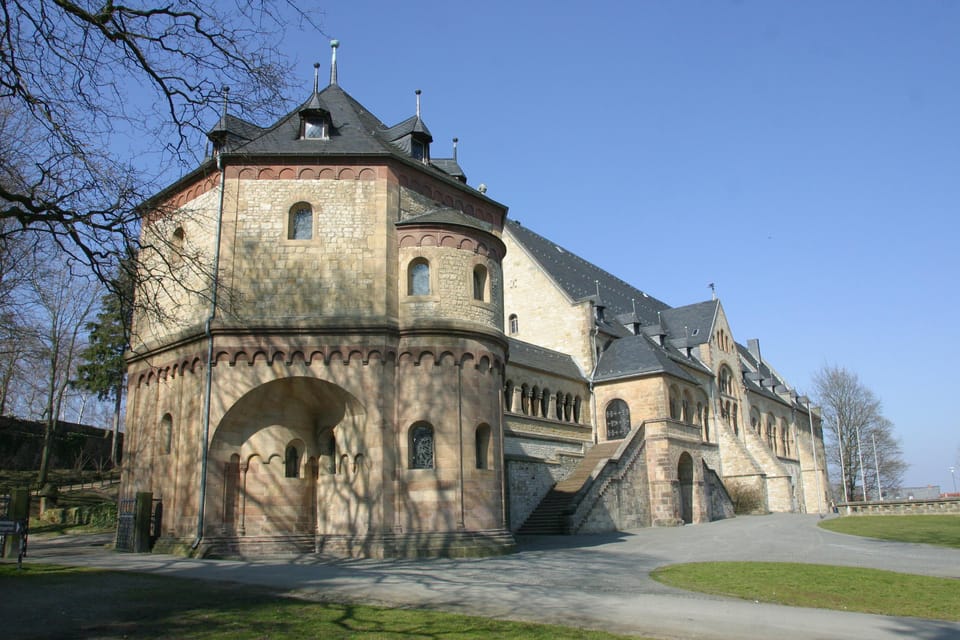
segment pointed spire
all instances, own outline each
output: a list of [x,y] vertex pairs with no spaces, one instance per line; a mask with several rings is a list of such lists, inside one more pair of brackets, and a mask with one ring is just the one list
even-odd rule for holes
[[318,93],[319,89],[319,71],[320,63],[316,62],[314,64],[314,83],[313,92],[314,94]]
[[455,137],[452,139],[453,143],[453,159],[456,164],[457,161],[457,153],[458,139],[459,138]]
[[421,92],[420,88],[415,90],[416,98],[416,116],[419,120],[421,116]]
[[338,84],[337,73],[336,51],[339,46],[339,40],[333,39],[330,43],[332,54],[330,77],[330,85],[333,86]]

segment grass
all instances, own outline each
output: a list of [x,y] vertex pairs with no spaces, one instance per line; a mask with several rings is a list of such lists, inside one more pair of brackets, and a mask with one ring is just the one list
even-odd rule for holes
[[932,544],[960,549],[960,515],[892,515],[890,516],[850,516],[825,520],[819,523],[820,527],[836,532],[874,538],[907,542]]
[[660,568],[650,574],[655,580],[678,588],[779,604],[900,616],[909,616],[960,622],[960,580],[906,574],[872,569],[793,563],[739,562],[707,562],[675,565]]
[[115,637],[146,639],[175,637],[208,640],[310,638],[428,639],[484,639],[491,638],[548,640],[559,639],[613,640],[626,637],[575,628],[496,620],[417,609],[389,609],[349,604],[314,602],[281,596],[267,589],[160,576],[73,568],[30,563],[18,572],[13,564],[0,564],[0,591],[9,610],[44,611],[42,626],[19,618],[37,619],[32,616],[8,616],[4,628],[4,638]]

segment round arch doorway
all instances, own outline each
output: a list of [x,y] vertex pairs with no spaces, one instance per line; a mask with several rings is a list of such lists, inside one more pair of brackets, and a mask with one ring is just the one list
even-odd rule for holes
[[337,474],[352,471],[352,466],[337,465],[345,451],[360,451],[366,415],[363,405],[343,388],[325,381],[303,377],[294,377],[267,382],[247,392],[226,413],[215,431],[209,450],[206,529],[222,531],[226,536],[273,536],[314,535],[318,529],[318,487],[334,480]]

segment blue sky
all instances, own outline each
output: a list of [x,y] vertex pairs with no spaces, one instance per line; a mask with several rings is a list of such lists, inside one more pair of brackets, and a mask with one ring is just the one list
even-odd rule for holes
[[339,84],[389,125],[414,113],[414,89],[423,90],[423,116],[434,137],[433,156],[449,155],[451,137],[460,137],[459,157],[472,185],[488,184],[488,195],[510,207],[510,217],[670,304],[682,305],[709,299],[713,281],[739,342],[759,337],[763,355],[801,392],[812,390],[811,375],[826,363],[850,368],[882,399],[887,417],[895,423],[909,465],[905,484],[952,486],[949,467],[960,462],[960,418],[951,403],[960,351],[955,333],[960,266],[955,249],[960,176],[960,2],[785,2],[748,0],[736,2],[324,2],[321,33],[291,30],[282,47],[302,68],[303,100],[311,89],[314,60],[329,70],[328,36],[339,39]]

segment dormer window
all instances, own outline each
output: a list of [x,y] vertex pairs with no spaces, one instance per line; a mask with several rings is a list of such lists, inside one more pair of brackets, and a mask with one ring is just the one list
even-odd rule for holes
[[411,156],[415,159],[424,162],[428,161],[428,147],[423,141],[415,139],[411,139]]
[[302,132],[301,137],[304,139],[318,139],[323,140],[329,138],[327,121],[323,117],[317,116],[305,116],[302,122]]

